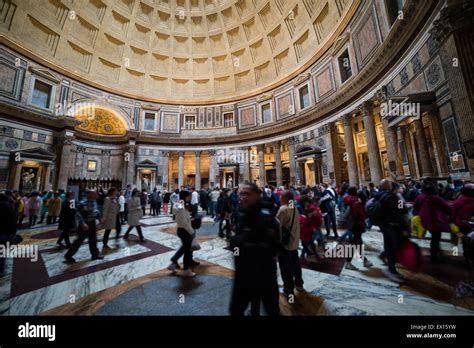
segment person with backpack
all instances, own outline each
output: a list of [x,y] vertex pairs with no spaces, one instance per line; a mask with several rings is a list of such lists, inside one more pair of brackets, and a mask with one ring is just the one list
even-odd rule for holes
[[322,216],[319,207],[310,200],[305,198],[307,196],[303,196],[300,201],[304,201],[304,207],[302,213],[300,216],[300,237],[302,245],[302,249],[300,257],[300,263],[303,265],[309,263],[305,256],[308,255],[308,257],[314,257],[318,262],[322,259],[317,253],[314,243],[315,240],[314,235],[320,231],[320,227],[322,223]]
[[281,248],[281,234],[278,220],[274,218],[269,209],[264,206],[261,197],[261,190],[253,183],[247,183],[241,186],[239,194],[240,204],[236,235],[232,237],[230,245],[234,251],[235,273],[230,306],[230,314],[234,316],[243,316],[250,303],[252,316],[260,316],[260,303],[261,301],[268,316],[280,316],[276,258]]
[[323,184],[324,190],[321,197],[320,201],[320,205],[321,211],[324,215],[324,221],[326,228],[326,237],[330,237],[330,230],[332,225],[333,232],[336,239],[340,238],[339,237],[337,230],[336,217],[335,213],[335,209],[337,198],[335,191],[331,187],[326,184]]
[[440,247],[441,236],[442,232],[450,232],[449,216],[451,212],[451,208],[445,200],[438,195],[438,190],[435,183],[427,182],[423,184],[422,193],[418,195],[414,203],[414,207],[413,211],[414,215],[420,215],[422,226],[431,233],[430,253],[431,257],[431,262],[435,263],[443,260]]
[[[350,230],[352,234],[351,243],[353,247],[351,255],[347,255],[345,268],[351,270],[360,270],[352,264],[353,254],[357,247],[363,256],[363,252],[362,250],[363,246],[362,235],[365,231],[365,223],[368,216],[365,210],[362,200],[358,197],[357,188],[352,186],[348,188],[347,193],[348,193],[343,199],[346,210],[344,213],[348,217],[346,221],[350,220],[349,226],[347,226]],[[374,265],[364,256],[363,263],[365,268],[369,268]]]
[[276,217],[280,223],[282,236],[282,250],[279,255],[278,259],[280,267],[281,275],[284,285],[284,293],[287,297],[294,296],[294,288],[299,292],[304,292],[302,273],[298,255],[298,248],[300,240],[300,215],[294,204],[294,197],[292,191],[286,191],[282,193],[281,200],[282,204],[277,213]]
[[405,226],[406,217],[405,216],[408,212],[405,205],[400,203],[400,199],[397,193],[393,189],[393,183],[388,179],[383,179],[379,186],[379,191],[367,202],[366,211],[372,223],[381,229],[384,239],[384,250],[379,257],[384,262],[385,258],[388,265],[388,271],[385,272],[388,278],[397,283],[401,283],[405,280],[400,273],[396,270],[397,253],[403,241],[403,233]]

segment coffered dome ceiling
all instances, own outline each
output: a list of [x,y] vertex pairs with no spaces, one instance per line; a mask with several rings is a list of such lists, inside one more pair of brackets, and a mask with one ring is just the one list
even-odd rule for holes
[[234,100],[264,92],[289,80],[306,68],[326,51],[345,27],[357,8],[360,0],[67,0],[15,0],[17,6],[15,19],[9,28],[0,27],[0,31],[30,55],[58,70],[84,82],[124,95],[150,101],[187,104],[192,103],[208,103]]

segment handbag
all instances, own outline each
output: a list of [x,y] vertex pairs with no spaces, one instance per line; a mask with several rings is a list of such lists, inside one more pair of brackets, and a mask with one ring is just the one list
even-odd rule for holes
[[194,237],[192,241],[191,248],[192,251],[196,251],[201,249],[201,247],[196,237]]
[[426,229],[423,226],[421,220],[421,216],[419,215],[414,215],[411,221],[412,236],[413,235],[420,239],[423,239],[426,233]]
[[288,245],[290,241],[291,232],[293,227],[295,217],[296,209],[297,208],[293,208],[293,215],[291,224],[289,229],[284,226],[283,225],[281,229],[282,231],[282,244],[284,245]]

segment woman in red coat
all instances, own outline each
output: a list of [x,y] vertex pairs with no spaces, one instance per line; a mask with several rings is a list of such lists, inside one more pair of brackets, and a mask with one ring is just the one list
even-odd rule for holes
[[318,261],[321,259],[316,250],[313,239],[313,235],[314,231],[320,227],[322,223],[322,218],[321,213],[319,209],[315,204],[308,202],[306,204],[303,202],[304,205],[303,210],[303,214],[300,215],[300,238],[303,247],[300,258],[302,264],[308,263],[304,256],[309,255],[314,256]]
[[420,215],[422,226],[431,233],[431,242],[430,246],[431,262],[437,262],[442,261],[441,256],[440,241],[442,232],[450,232],[449,217],[447,216],[451,214],[451,208],[447,202],[438,195],[438,191],[436,186],[430,183],[425,183],[422,189],[422,193],[415,198],[413,214],[416,215]]
[[352,270],[358,270],[358,268],[351,263],[353,257],[356,250],[358,250],[361,258],[363,256],[364,261],[364,266],[369,269],[373,265],[363,254],[363,246],[362,235],[365,230],[365,222],[368,217],[364,205],[362,201],[357,195],[357,187],[349,187],[347,192],[348,194],[343,198],[343,202],[346,207],[350,207],[353,220],[354,220],[354,224],[351,230],[353,236],[351,240],[352,247],[352,253],[346,257],[346,268]]

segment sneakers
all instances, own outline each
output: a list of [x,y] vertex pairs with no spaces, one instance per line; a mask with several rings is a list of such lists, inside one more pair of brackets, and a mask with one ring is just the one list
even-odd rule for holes
[[307,291],[303,288],[305,287],[302,287],[296,286],[295,289],[299,292],[305,292]]
[[192,277],[196,276],[196,273],[193,272],[189,269],[182,271],[180,275],[184,277]]
[[350,262],[348,262],[347,264],[346,262],[345,268],[349,270],[359,271],[359,269]]
[[201,263],[194,260],[192,260],[190,264],[190,266],[199,266],[200,264]]
[[104,259],[104,257],[100,255],[96,255],[98,256],[94,256],[90,259],[95,260],[99,260]]
[[387,265],[387,259],[386,257],[383,253],[379,255],[378,258],[382,261],[384,265]]
[[366,259],[364,259],[364,263],[363,261],[364,267],[369,268],[370,268],[374,265],[373,264],[370,260]]
[[177,271],[176,270],[180,269],[180,268],[179,264],[173,262],[166,268],[169,270],[173,272],[173,273]]
[[391,272],[388,270],[384,270],[383,272],[388,278],[394,282],[398,283],[400,284],[405,282],[405,280],[403,276],[400,273],[396,272]]

